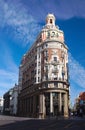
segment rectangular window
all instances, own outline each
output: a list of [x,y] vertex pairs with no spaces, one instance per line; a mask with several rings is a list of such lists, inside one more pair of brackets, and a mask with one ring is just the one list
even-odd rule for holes
[[46,75],[46,80],[48,80],[48,75]]
[[36,78],[34,78],[35,83],[36,82]]
[[38,83],[39,81],[39,76],[38,78]]
[[47,49],[44,53],[45,57],[48,57],[48,52]]
[[45,87],[48,88],[48,84],[46,83],[45,82]]
[[48,60],[47,56],[45,60],[48,61]]
[[38,69],[38,75],[40,73],[40,69]]
[[58,87],[58,83],[54,82],[54,87]]
[[45,66],[46,72],[48,71],[48,66]]
[[40,66],[40,60],[38,63],[38,66]]
[[49,44],[46,44],[46,48],[48,45]]
[[57,61],[57,57],[54,57],[54,61]]

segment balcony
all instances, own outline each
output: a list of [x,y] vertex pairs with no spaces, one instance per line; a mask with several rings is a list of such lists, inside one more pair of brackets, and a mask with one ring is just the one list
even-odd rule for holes
[[59,61],[51,61],[51,64],[56,65],[60,64],[59,63]]
[[56,69],[52,69],[52,73],[58,73],[59,71],[57,68]]
[[47,82],[45,81],[52,82],[56,81],[59,82],[63,82],[69,84],[69,83],[66,79],[55,77],[56,78],[52,77],[47,77],[49,78],[43,77],[42,80],[43,83],[44,81]]
[[47,79],[45,76],[43,79],[42,77],[42,82],[47,81],[51,81],[51,79],[47,77]]

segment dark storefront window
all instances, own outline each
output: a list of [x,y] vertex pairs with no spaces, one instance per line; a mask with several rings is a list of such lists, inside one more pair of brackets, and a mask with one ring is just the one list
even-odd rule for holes
[[46,93],[45,96],[45,102],[46,110],[46,114],[47,116],[50,115],[50,93]]

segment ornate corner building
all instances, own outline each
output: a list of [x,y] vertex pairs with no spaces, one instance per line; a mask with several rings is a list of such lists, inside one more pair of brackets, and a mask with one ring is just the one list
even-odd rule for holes
[[20,116],[24,116],[41,118],[45,118],[51,116],[56,116],[63,115],[64,117],[68,117],[69,99],[69,84],[68,65],[68,48],[65,44],[64,39],[64,35],[63,31],[59,30],[59,27],[55,25],[55,18],[53,14],[48,14],[46,18],[46,24],[41,31],[37,38],[35,42],[30,49],[23,57],[20,65],[19,72],[19,94],[18,113]]

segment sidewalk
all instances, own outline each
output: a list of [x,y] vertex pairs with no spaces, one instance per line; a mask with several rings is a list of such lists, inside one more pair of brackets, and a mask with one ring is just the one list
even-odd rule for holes
[[50,117],[46,119],[48,119],[52,120],[50,119],[54,120],[52,119],[63,120],[85,120],[85,116],[82,117],[76,116],[65,117],[61,116],[56,116],[58,117]]

